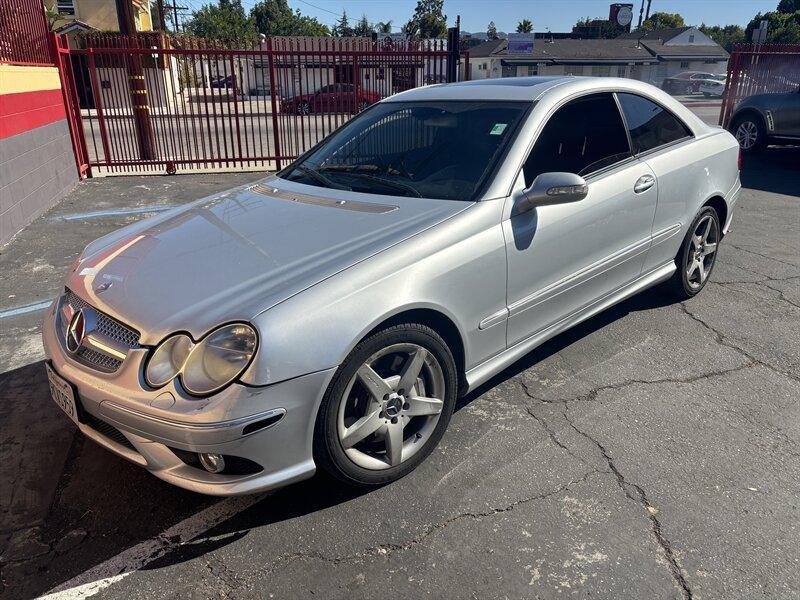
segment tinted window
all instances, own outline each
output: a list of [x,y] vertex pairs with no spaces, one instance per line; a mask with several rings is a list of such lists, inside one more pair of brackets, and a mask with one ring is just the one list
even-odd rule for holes
[[451,101],[447,102],[395,102],[378,104],[350,121],[305,157],[280,173],[280,177],[310,185],[397,196],[410,196],[471,201],[482,183],[492,174],[499,158],[531,103],[475,101]]
[[546,124],[524,166],[525,181],[528,187],[539,174],[546,172],[563,171],[584,175],[590,174],[630,156],[630,151],[626,131],[612,94],[596,94],[573,100],[558,110]]
[[641,153],[692,135],[683,123],[666,110],[657,104],[640,96],[619,92],[618,97],[625,117],[635,153]]

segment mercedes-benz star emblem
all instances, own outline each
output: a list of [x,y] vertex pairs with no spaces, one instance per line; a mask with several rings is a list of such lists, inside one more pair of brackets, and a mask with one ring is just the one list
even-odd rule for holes
[[69,352],[74,354],[78,351],[85,336],[86,326],[86,320],[83,309],[80,309],[73,317],[68,327],[65,338],[66,347]]

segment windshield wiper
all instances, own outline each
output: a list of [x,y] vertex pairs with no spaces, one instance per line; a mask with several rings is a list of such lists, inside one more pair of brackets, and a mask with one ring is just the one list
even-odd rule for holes
[[347,171],[345,172],[361,171],[378,172],[382,170],[378,165],[372,164],[358,164],[354,165],[346,164],[336,164],[332,165],[326,165],[319,168],[319,171]]
[[327,177],[323,175],[317,170],[301,165],[297,165],[296,169],[307,175],[325,187],[343,190],[353,190],[350,187],[334,182]]
[[412,186],[399,182],[385,179],[364,173],[349,171],[342,171],[342,173],[352,177],[378,182],[378,183],[399,189],[405,190],[415,197],[421,197],[421,194]]

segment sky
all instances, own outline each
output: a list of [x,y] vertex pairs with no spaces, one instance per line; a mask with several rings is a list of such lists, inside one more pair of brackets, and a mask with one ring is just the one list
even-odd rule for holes
[[[456,15],[461,14],[461,30],[472,32],[485,31],[490,20],[494,21],[498,31],[514,31],[519,20],[527,17],[533,21],[535,31],[570,31],[576,20],[587,16],[607,18],[610,1],[602,0],[445,0],[444,6],[449,25],[453,27]],[[343,9],[352,23],[365,13],[371,22],[392,20],[395,32],[411,17],[417,0],[288,0],[290,6],[331,26]],[[697,25],[701,23],[722,25],[733,24],[746,25],[757,12],[767,12],[776,8],[779,0],[652,0],[651,11],[678,12],[683,15],[687,23]],[[634,24],[637,20],[641,0],[626,0],[634,5]],[[248,10],[256,0],[242,0]]]

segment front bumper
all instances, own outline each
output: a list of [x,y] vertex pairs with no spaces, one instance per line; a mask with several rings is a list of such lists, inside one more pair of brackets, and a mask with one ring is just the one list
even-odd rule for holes
[[[84,434],[113,452],[146,468],[159,478],[183,488],[205,494],[226,496],[253,493],[278,487],[310,477],[315,471],[312,448],[316,414],[323,395],[336,368],[317,372],[265,387],[252,387],[235,384],[208,398],[196,399],[185,394],[177,383],[158,390],[149,390],[142,380],[141,369],[147,350],[139,348],[130,351],[118,371],[109,374],[94,370],[76,361],[67,353],[59,336],[58,317],[55,304],[46,311],[42,332],[45,352],[54,370],[74,386],[81,419],[79,427]],[[244,474],[213,474],[183,460],[180,455],[186,453],[214,453],[247,459],[263,468],[259,472]]]

